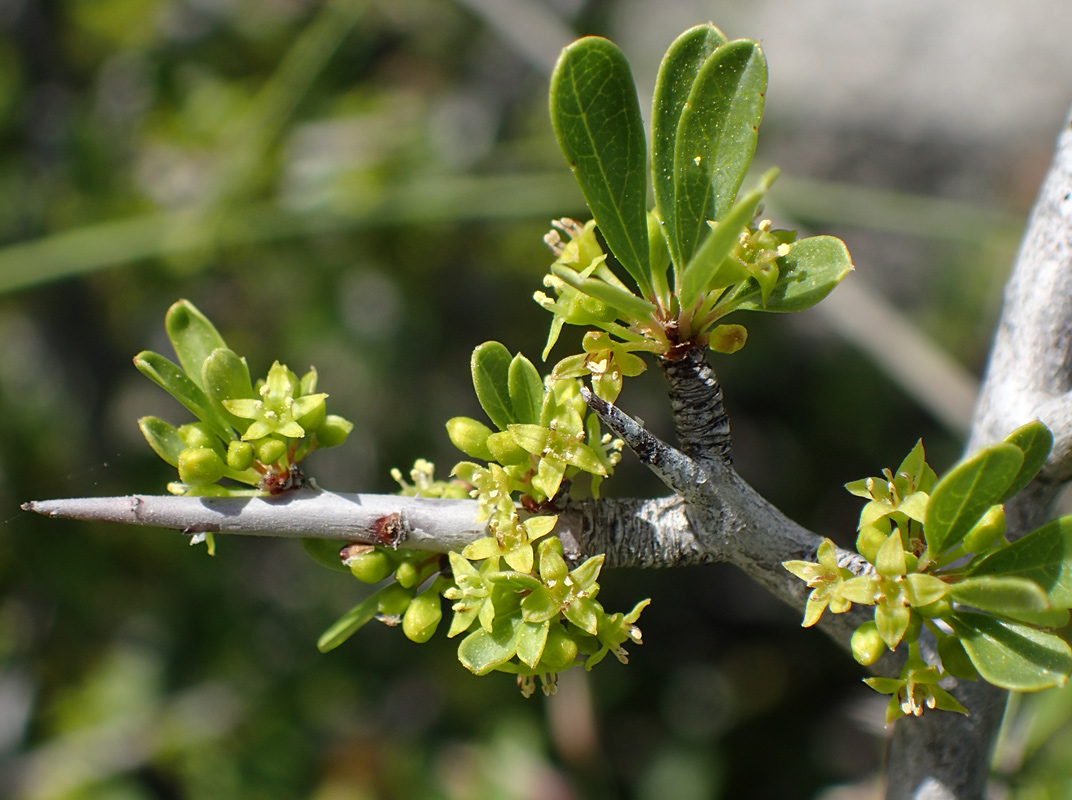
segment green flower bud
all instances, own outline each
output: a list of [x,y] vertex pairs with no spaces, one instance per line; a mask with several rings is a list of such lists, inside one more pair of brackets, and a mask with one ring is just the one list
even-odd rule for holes
[[397,617],[403,615],[413,599],[413,591],[394,582],[381,591],[378,603],[378,612],[383,615],[391,617]]
[[538,668],[542,671],[555,672],[567,669],[574,664],[578,654],[578,645],[561,624],[551,624]]
[[853,656],[857,662],[865,666],[873,665],[885,652],[887,648],[880,634],[874,621],[868,621],[856,629],[851,638],[850,644]]
[[392,559],[382,550],[377,549],[347,558],[346,563],[354,577],[365,583],[376,584],[383,580],[391,574],[393,567]]
[[222,443],[218,436],[214,434],[207,424],[200,422],[183,424],[177,430],[178,436],[187,448],[208,448],[222,454]]
[[993,546],[1005,532],[1006,522],[1003,506],[997,505],[990,508],[969,532],[965,536],[963,542],[964,550],[969,553],[981,553]]
[[214,450],[204,447],[188,447],[181,452],[178,459],[178,470],[180,478],[184,483],[193,486],[200,486],[214,483],[224,476],[224,462]]
[[496,460],[487,445],[488,437],[493,433],[490,428],[476,420],[466,417],[455,417],[447,421],[446,427],[450,440],[455,447],[469,457],[491,462]]
[[280,460],[287,453],[287,445],[283,440],[272,437],[266,437],[256,442],[255,446],[255,450],[257,458],[262,464],[272,464]]
[[226,458],[226,463],[229,468],[238,471],[244,471],[250,467],[254,458],[254,449],[251,443],[238,440],[229,443]]
[[407,638],[417,643],[424,643],[433,635],[442,618],[442,611],[439,593],[432,588],[421,593],[410,603],[403,616],[402,623],[403,632]]
[[412,588],[416,586],[420,580],[420,567],[415,561],[408,559],[404,559],[398,566],[395,572],[395,577],[399,584],[406,588]]
[[353,423],[337,415],[326,415],[324,422],[316,430],[317,443],[321,447],[332,447],[342,444],[353,429]]
[[860,530],[856,543],[857,552],[873,564],[876,560],[878,551],[882,544],[887,540],[889,535],[888,531],[884,532],[878,527],[867,525]]

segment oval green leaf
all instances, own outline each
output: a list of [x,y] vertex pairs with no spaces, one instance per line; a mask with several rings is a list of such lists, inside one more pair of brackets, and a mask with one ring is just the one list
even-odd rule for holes
[[543,403],[543,382],[535,366],[523,354],[519,353],[511,360],[508,371],[508,391],[512,406],[514,419],[521,423],[538,424]]
[[613,254],[632,277],[645,297],[651,293],[646,199],[647,193],[647,148],[636,88],[627,60],[621,50],[610,41],[599,37],[584,37],[564,49],[552,74],[550,89],[550,114],[557,140],[574,173],[599,229]]
[[1046,425],[1037,420],[1020,427],[1003,440],[1018,447],[1024,453],[1024,460],[1021,469],[1005,492],[1001,502],[1010,498],[1026,487],[1044,465],[1053,445],[1053,435]]
[[998,576],[972,577],[950,586],[948,594],[951,599],[959,603],[997,615],[1033,614],[1048,610],[1050,606],[1046,593],[1035,582],[1020,577]]
[[674,142],[674,174],[673,223],[681,264],[687,264],[706,235],[708,220],[721,221],[731,207],[754,154],[767,83],[767,70],[765,58],[758,44],[749,40],[737,40],[716,48],[702,65],[680,115]]
[[981,560],[971,571],[971,577],[995,576],[1024,578],[1037,584],[1045,591],[1051,605],[1056,608],[1072,608],[1072,517],[1067,516],[1051,522]]
[[842,279],[854,269],[847,248],[841,240],[830,236],[815,236],[800,240],[790,245],[789,253],[779,260],[780,273],[778,280],[764,304],[759,284],[751,283],[729,304],[736,308],[772,312],[795,312],[809,308],[825,298]]
[[169,393],[200,420],[210,426],[217,435],[225,442],[237,438],[229,423],[211,402],[200,386],[184,371],[172,362],[160,355],[150,351],[143,351],[134,357],[134,364],[140,372]]
[[179,437],[175,426],[155,416],[147,416],[139,419],[138,424],[140,429],[150,446],[159,457],[173,467],[177,467],[179,455],[186,446]]
[[509,373],[511,357],[506,347],[500,343],[492,341],[481,344],[474,350],[471,360],[472,377],[477,398],[486,414],[499,430],[503,430],[514,421],[513,410],[509,389]]
[[652,115],[652,172],[656,206],[665,227],[665,236],[673,263],[682,269],[686,262],[681,256],[678,234],[676,198],[677,188],[675,161],[679,126],[682,112],[704,64],[717,48],[726,43],[727,39],[714,25],[706,24],[689,29],[676,39],[665,54],[659,68],[653,100]]
[[1057,636],[1027,626],[998,619],[990,615],[970,612],[959,612],[948,619],[980,676],[992,684],[1013,691],[1032,691],[1061,686],[1065,683],[1072,668],[1072,651],[1067,643]]
[[1014,445],[1002,443],[984,449],[958,464],[942,477],[931,493],[924,524],[924,534],[930,554],[935,557],[959,543],[990,507],[999,502],[1005,490],[1019,471],[1023,461],[1023,453]]
[[168,309],[165,318],[165,329],[177,355],[180,364],[193,381],[203,388],[201,381],[203,363],[215,349],[227,346],[225,341],[205,315],[187,300],[179,300]]

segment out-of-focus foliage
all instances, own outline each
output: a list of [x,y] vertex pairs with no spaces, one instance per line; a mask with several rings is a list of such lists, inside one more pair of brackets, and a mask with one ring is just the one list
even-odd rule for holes
[[[0,538],[0,795],[24,798],[201,798],[810,797],[825,784],[857,779],[876,766],[882,743],[858,731],[867,691],[844,653],[798,629],[799,619],[729,568],[607,573],[601,599],[618,606],[649,595],[644,642],[626,670],[610,664],[593,684],[572,673],[550,700],[524,701],[511,682],[474,678],[455,666],[452,644],[433,640],[422,650],[380,627],[326,656],[314,648],[324,622],[358,602],[354,580],[322,571],[291,542],[225,540],[212,561],[176,534],[30,519],[16,505],[29,498],[163,491],[169,472],[142,442],[136,419],[179,412],[130,366],[138,347],[165,348],[158,320],[173,300],[189,296],[262,375],[276,356],[301,372],[315,361],[338,412],[356,423],[347,446],[310,457],[308,473],[337,490],[394,491],[388,470],[421,455],[452,464],[443,421],[480,412],[469,387],[469,355],[476,342],[499,338],[513,350],[541,351],[547,315],[529,301],[550,257],[540,241],[550,219],[584,212],[571,175],[561,165],[546,111],[547,76],[525,62],[502,31],[469,8],[444,0],[62,0],[52,3],[0,2],[0,286],[10,291],[0,300],[0,497],[8,511]],[[839,485],[926,436],[935,465],[951,464],[958,446],[859,355],[810,323],[765,320],[751,324],[747,358],[713,358],[725,388],[741,471],[789,515],[850,543],[856,513]],[[859,265],[890,248],[891,234],[869,240],[850,226],[905,230],[920,273],[934,271],[939,291],[885,275],[906,303],[928,296],[923,312],[953,351],[977,361],[987,327],[976,320],[988,296],[940,290],[995,257],[984,240],[927,208],[869,194],[878,212],[827,183],[790,196],[800,162],[787,147],[797,133],[767,122],[757,155],[782,164],[781,203],[810,222],[842,221]],[[635,8],[623,2],[540,4],[577,34],[608,33]],[[632,381],[619,402],[667,437],[672,435],[657,372]],[[615,493],[655,494],[662,489],[626,458],[615,481]],[[813,177],[855,178],[851,163]],[[895,183],[904,192],[935,188]]]

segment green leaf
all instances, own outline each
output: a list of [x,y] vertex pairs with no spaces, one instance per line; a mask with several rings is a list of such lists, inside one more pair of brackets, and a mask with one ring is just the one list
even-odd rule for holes
[[1024,453],[1024,462],[1019,472],[1005,492],[1000,502],[1007,500],[1019,492],[1034,478],[1045,463],[1053,444],[1053,436],[1047,426],[1036,420],[1017,429],[1003,441],[1017,446]]
[[[701,30],[674,44],[658,77],[662,92],[657,92],[653,116],[653,164],[657,206],[666,227],[671,254],[680,268],[690,262],[706,233],[708,220],[721,221],[731,207],[754,153],[767,83],[766,61],[758,44],[745,39],[714,46],[722,34]],[[685,82],[695,74],[687,99],[682,103],[680,90],[666,90],[677,71]],[[701,53],[709,51],[700,68],[695,67]]]
[[186,300],[180,300],[172,305],[168,310],[165,317],[165,328],[181,365],[193,381],[201,387],[202,365],[211,353],[218,348],[226,348],[226,343],[212,324],[193,304]]
[[647,191],[647,147],[635,84],[626,57],[616,45],[601,37],[585,37],[566,47],[559,58],[551,78],[550,95],[551,120],[561,149],[572,169],[599,229],[613,254],[632,277],[645,297],[651,293],[646,201]]
[[612,306],[617,312],[620,318],[632,320],[643,320],[649,318],[656,309],[655,305],[628,291],[612,285],[598,278],[584,278],[578,273],[568,268],[555,264],[551,269],[553,274],[578,291]]
[[519,353],[511,360],[508,371],[508,388],[514,419],[521,423],[538,424],[543,403],[543,382],[536,368],[526,357]]
[[210,426],[224,442],[237,438],[229,423],[211,402],[201,387],[194,382],[189,375],[172,362],[160,355],[150,351],[143,351],[134,357],[134,363],[140,372],[169,393],[200,420]]
[[474,350],[471,360],[471,367],[474,386],[478,400],[484,411],[499,430],[505,430],[508,425],[515,421],[509,390],[509,373],[511,357],[506,347],[500,343],[492,341],[481,344]]
[[788,254],[779,260],[780,270],[779,278],[765,304],[762,299],[760,287],[756,284],[749,284],[728,304],[735,308],[772,312],[795,312],[809,308],[825,298],[833,289],[853,268],[847,248],[841,240],[830,236],[814,236],[792,243]]
[[493,434],[490,428],[476,420],[468,417],[454,417],[447,421],[446,426],[448,437],[453,445],[467,456],[490,462],[496,460],[487,445],[488,438]]
[[931,493],[924,525],[924,534],[931,556],[935,557],[959,543],[990,507],[1000,501],[1006,488],[1018,473],[1023,461],[1023,453],[1013,445],[1001,443],[984,449],[957,465],[942,477]]
[[681,116],[702,67],[715,50],[726,43],[727,39],[714,25],[704,24],[687,30],[673,42],[662,59],[657,78],[652,111],[652,166],[654,193],[659,214],[665,225],[665,235],[674,264],[685,266],[680,251],[675,199],[677,188],[675,162]]
[[1072,668],[1072,652],[1066,642],[1054,635],[1027,626],[998,619],[990,615],[970,612],[958,612],[948,620],[980,675],[991,684],[1014,691],[1033,691],[1064,685]]
[[210,401],[227,421],[241,433],[245,432],[252,423],[251,419],[240,418],[227,411],[223,405],[223,400],[244,399],[253,399],[257,397],[252,386],[247,362],[225,346],[214,350],[203,362],[200,369],[201,385]]
[[770,169],[763,175],[757,187],[736,202],[725,216],[718,221],[683,271],[680,292],[680,301],[683,308],[691,308],[706,291],[725,288],[742,277],[731,270],[722,280],[714,280],[721,275],[726,275],[727,270],[719,270],[738,242],[740,236],[754,217],[756,209],[778,174],[778,169]]
[[380,612],[379,607],[381,600],[397,592],[397,584],[391,583],[369,596],[345,614],[322,634],[317,643],[317,647],[320,652],[327,652],[339,646],[358,630],[374,618]]
[[485,675],[514,656],[517,650],[518,642],[522,628],[520,614],[500,619],[496,619],[490,632],[480,628],[468,636],[459,644],[458,653],[459,659],[464,666],[476,675]]
[[159,457],[173,467],[177,467],[179,455],[186,446],[179,436],[175,426],[155,416],[146,416],[138,420],[139,427],[150,446]]
[[1054,521],[1028,534],[1011,544],[983,558],[970,572],[971,577],[995,576],[1024,578],[1037,584],[1045,591],[1051,605],[1058,609],[1072,607],[1072,516],[1066,516]]
[[1050,605],[1045,592],[1034,582],[1025,578],[1004,576],[985,576],[966,579],[949,587],[949,598],[957,602],[990,613],[1000,615],[1024,613],[1032,614],[1048,610]]

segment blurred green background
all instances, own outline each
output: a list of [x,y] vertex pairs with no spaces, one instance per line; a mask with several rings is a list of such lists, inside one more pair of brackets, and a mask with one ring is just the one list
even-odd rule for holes
[[[316,636],[368,589],[316,566],[293,541],[221,540],[215,560],[174,533],[33,519],[17,510],[29,498],[162,492],[170,473],[141,440],[135,419],[150,412],[181,422],[184,412],[134,371],[129,359],[143,347],[167,353],[162,314],[180,296],[199,305],[259,375],[277,358],[299,371],[315,363],[334,410],[356,422],[349,443],[308,463],[321,485],[341,491],[394,491],[388,471],[427,456],[445,472],[456,461],[442,426],[449,416],[480,414],[469,383],[469,351],[489,338],[537,357],[549,317],[530,300],[551,258],[541,241],[551,218],[585,211],[552,137],[545,104],[547,73],[561,45],[586,32],[615,37],[633,60],[642,94],[650,91],[660,54],[683,28],[712,19],[730,35],[763,40],[771,65],[771,91],[757,159],[784,168],[768,209],[778,222],[844,236],[859,267],[849,301],[791,319],[755,318],[742,354],[718,358],[741,473],[792,517],[848,545],[859,507],[840,485],[896,463],[921,435],[937,469],[955,460],[1008,268],[1072,81],[1029,93],[1007,59],[999,115],[970,93],[998,54],[971,48],[991,32],[1054,59],[1046,38],[1063,6],[953,33],[928,3],[906,2],[891,19],[836,0],[805,4],[536,0],[0,0],[0,497],[6,510],[0,530],[0,797],[69,800],[344,798],[841,798],[870,796],[884,746],[882,707],[850,660],[735,571],[722,567],[606,574],[603,598],[610,609],[653,597],[629,663],[564,675],[558,696],[523,700],[508,676],[471,677],[441,635],[422,648],[377,625],[327,656],[316,653]],[[1000,763],[1013,780],[1059,781],[1061,713],[1034,724],[1030,703]],[[619,403],[665,437],[673,435],[657,369],[627,386]],[[663,489],[627,456],[609,493],[653,496]]]

